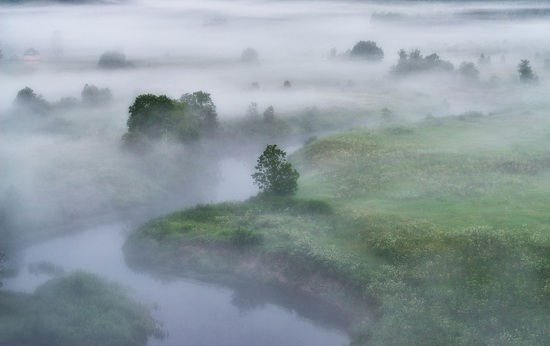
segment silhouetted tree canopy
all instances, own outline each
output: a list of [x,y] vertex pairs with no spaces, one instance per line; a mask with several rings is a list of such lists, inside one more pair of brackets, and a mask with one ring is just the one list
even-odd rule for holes
[[391,73],[395,75],[406,75],[411,73],[428,72],[451,72],[455,70],[453,64],[448,61],[442,60],[435,52],[425,57],[423,57],[419,49],[412,50],[408,55],[403,49],[398,52],[399,58],[398,63],[391,68]]
[[14,105],[23,109],[29,110],[38,113],[42,113],[47,111],[50,107],[47,101],[43,99],[42,95],[37,95],[30,87],[26,87],[18,92],[14,101]]
[[258,62],[259,60],[259,55],[257,51],[255,49],[251,48],[246,48],[241,54],[241,62]]
[[384,56],[384,52],[381,48],[377,46],[376,42],[372,41],[360,41],[351,49],[350,55],[353,57],[365,59],[371,61],[379,61],[383,60]]
[[85,85],[81,93],[82,101],[84,104],[91,105],[96,105],[108,102],[112,99],[112,97],[110,89],[106,88],[99,89],[97,86],[91,85],[85,84]]
[[102,54],[99,59],[98,64],[100,68],[110,69],[114,69],[127,68],[134,67],[134,65],[126,59],[126,57],[123,53],[116,51],[109,51]]
[[484,55],[486,54],[482,53],[479,58],[478,60],[478,64],[479,66],[490,65],[491,63],[491,58],[490,56],[486,56]]
[[524,83],[532,83],[538,81],[538,77],[533,73],[529,60],[521,60],[519,64],[518,63],[518,67],[517,71],[519,72],[520,76],[520,81]]
[[458,72],[465,80],[470,81],[478,81],[479,79],[479,70],[478,70],[473,62],[462,62],[459,68],[458,67]]

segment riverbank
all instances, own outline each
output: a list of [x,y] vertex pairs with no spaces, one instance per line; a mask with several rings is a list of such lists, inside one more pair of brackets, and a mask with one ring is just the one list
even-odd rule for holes
[[[352,333],[375,317],[376,302],[360,292],[360,287],[366,283],[358,276],[360,269],[355,258],[332,252],[322,244],[298,231],[308,225],[326,229],[335,219],[330,206],[322,201],[280,198],[266,199],[255,197],[245,202],[214,205],[204,205],[167,215],[150,221],[131,234],[124,247],[126,259],[132,268],[158,274],[162,273],[196,278],[202,281],[215,282],[231,287],[245,284],[269,287],[288,292],[288,296],[299,295],[304,299],[318,300],[317,306],[324,306],[327,312],[319,314],[298,310],[303,316],[315,321],[321,319],[323,315]],[[296,308],[300,304],[291,304],[290,308]],[[294,226],[290,230],[285,226]]]
[[255,197],[244,202],[201,206],[177,212],[149,221],[129,237],[125,250],[130,262],[186,275],[192,273],[236,280],[253,280],[280,283],[317,295],[335,303],[351,317],[352,344],[420,344],[431,343],[455,345],[509,343],[542,346],[550,337],[546,322],[550,317],[550,267],[547,206],[550,202],[547,180],[550,170],[547,151],[548,137],[544,130],[533,131],[530,124],[539,123],[541,130],[549,125],[542,111],[534,111],[518,116],[517,112],[488,115],[475,113],[443,118],[429,118],[415,125],[394,125],[371,131],[357,130],[313,141],[292,156],[291,160],[301,174],[297,199],[266,199]]

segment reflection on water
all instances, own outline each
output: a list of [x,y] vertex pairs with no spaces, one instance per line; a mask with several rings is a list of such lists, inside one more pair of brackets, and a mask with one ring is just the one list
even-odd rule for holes
[[[168,333],[166,340],[151,340],[149,345],[341,345],[350,341],[344,330],[345,320],[333,310],[317,301],[265,286],[245,285],[231,288],[190,279],[172,278],[160,281],[145,273],[135,272],[126,266],[121,248],[126,238],[123,223],[106,226],[93,228],[78,234],[56,239],[32,246],[21,252],[17,259],[20,270],[19,276],[3,281],[7,290],[30,292],[50,278],[50,268],[63,268],[64,272],[79,270],[95,273],[128,287],[134,297],[147,305],[155,307],[153,314]],[[301,316],[316,319],[315,323]],[[29,266],[34,269],[41,268],[45,270],[28,270]]]

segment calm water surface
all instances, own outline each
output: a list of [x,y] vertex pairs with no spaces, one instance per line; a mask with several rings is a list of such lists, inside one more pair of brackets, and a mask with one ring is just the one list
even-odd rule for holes
[[[263,289],[241,290],[179,277],[156,278],[146,273],[135,271],[128,267],[121,249],[129,231],[125,224],[119,223],[92,228],[69,236],[62,237],[31,246],[20,252],[16,257],[20,270],[18,276],[4,280],[5,289],[32,293],[36,287],[50,279],[47,275],[30,273],[27,269],[29,264],[46,261],[62,267],[67,272],[78,270],[94,273],[128,288],[131,295],[137,300],[153,307],[153,315],[169,334],[165,340],[150,340],[150,345],[297,345],[343,345],[350,341],[337,318],[318,313],[318,303],[300,303],[300,308],[296,309],[290,304],[274,304],[282,299],[271,299],[269,294],[265,295]],[[256,191],[253,187],[244,192],[239,186],[250,186],[241,180],[247,167],[240,166],[235,162],[224,162],[226,174],[220,187],[216,199],[226,199],[231,195],[241,199]],[[305,314],[298,315],[297,311],[310,310]],[[300,315],[312,316],[315,322]]]

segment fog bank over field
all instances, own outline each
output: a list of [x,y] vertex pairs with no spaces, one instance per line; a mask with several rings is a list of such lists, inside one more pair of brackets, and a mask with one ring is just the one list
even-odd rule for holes
[[[154,313],[173,337],[166,340],[149,340],[149,344],[178,345],[187,335],[182,310],[190,311],[188,327],[198,332],[195,343],[229,343],[224,335],[212,333],[213,319],[237,340],[249,332],[270,340],[234,344],[294,344],[283,337],[294,333],[299,341],[308,327],[315,340],[348,340],[347,316],[330,339],[316,329],[294,323],[287,315],[307,319],[321,315],[314,300],[299,310],[301,296],[288,300],[286,291],[298,288],[315,295],[317,287],[344,300],[357,293],[358,303],[329,298],[330,308],[358,310],[349,340],[368,340],[380,345],[411,343],[413,337],[449,345],[460,335],[463,344],[525,342],[547,338],[548,286],[546,189],[550,160],[547,152],[550,73],[550,1],[483,2],[385,1],[136,0],[83,3],[0,1],[0,288],[0,299],[12,297],[10,290],[32,291],[36,274],[6,276],[16,265],[47,269],[87,270],[129,286],[138,286],[136,298],[161,305]],[[275,144],[287,153],[298,188],[296,196],[257,196],[259,189],[252,177],[260,153]],[[199,286],[182,297],[186,284],[171,276],[203,274],[218,285],[217,279],[201,270],[231,273],[233,265],[236,277],[282,287],[273,297],[227,293],[208,296]],[[266,315],[269,334],[241,322],[272,304],[285,307],[280,313]],[[0,313],[0,344],[15,335],[10,328],[24,329],[6,313]],[[168,273],[175,285],[156,280]],[[215,309],[225,299],[225,317]],[[34,327],[41,320],[27,312]],[[149,219],[175,211],[138,228]],[[16,300],[13,306],[29,312]],[[105,322],[102,311],[96,321]]]
[[[117,5],[48,6],[4,8],[1,13],[0,46],[4,54],[4,65],[10,57],[21,56],[27,48],[33,47],[41,53],[43,60],[41,66],[9,68],[8,75],[0,101],[3,108],[8,107],[18,89],[29,85],[48,99],[75,94],[86,83],[109,86],[117,96],[129,101],[137,94],[145,92],[165,93],[174,96],[193,90],[207,90],[213,95],[222,115],[239,115],[252,99],[264,100],[286,109],[295,109],[316,102],[321,104],[332,96],[351,97],[338,89],[350,80],[358,89],[383,85],[389,69],[396,62],[398,49],[419,49],[426,55],[436,52],[443,59],[451,61],[457,68],[461,61],[476,61],[481,53],[492,56],[493,65],[481,71],[481,78],[489,78],[493,73],[506,80],[516,77],[515,67],[521,58],[531,59],[537,72],[542,62],[535,61],[535,54],[545,54],[544,47],[548,46],[550,25],[544,19],[522,20],[477,20],[461,14],[476,10],[531,8],[534,4],[508,5],[474,4],[402,4],[390,5],[351,2],[282,2],[200,1],[143,1]],[[372,40],[385,50],[385,59],[375,66],[327,58],[334,47],[337,55],[344,53],[360,40]],[[99,55],[110,50],[121,50],[137,67],[130,71],[96,71]],[[259,52],[259,64],[251,66],[240,64],[240,54],[246,47],[252,47]],[[281,93],[283,81],[289,79],[300,93]],[[255,82],[261,87],[257,96],[240,96]],[[397,14],[395,19],[372,18],[373,14]],[[61,52],[55,60],[53,54],[57,46]],[[549,6],[537,4],[537,8]]]
[[[227,166],[212,157],[210,148],[225,145],[203,143],[201,149],[165,141],[158,142],[146,158],[121,150],[121,138],[127,130],[128,108],[140,94],[151,93],[177,99],[183,94],[201,90],[211,94],[222,127],[244,118],[251,103],[255,102],[260,115],[269,105],[274,107],[277,119],[287,121],[278,133],[297,133],[303,137],[354,127],[373,126],[380,123],[383,109],[396,121],[408,121],[473,111],[485,114],[544,103],[550,63],[549,4],[537,2],[499,3],[400,3],[280,1],[171,1],[165,0],[70,6],[58,5],[0,6],[0,72],[2,80],[0,87],[1,159],[4,164],[1,171],[0,196],[4,196],[4,205],[18,205],[38,220],[51,219],[61,221],[90,214],[90,209],[129,208],[163,196],[162,200],[171,199],[175,188],[179,196],[171,207],[202,194],[202,201],[216,200],[213,188]],[[451,71],[429,70],[400,75],[395,70],[401,48],[408,54],[417,49],[430,69],[430,54],[437,53],[438,63],[452,65]],[[34,110],[17,110],[14,103],[17,93],[27,86],[53,107],[47,113],[39,114]],[[109,89],[113,99],[108,102],[93,106],[60,107],[80,102],[85,84]],[[382,61],[371,62],[352,55],[350,50],[360,41],[373,41],[385,52]],[[520,84],[517,66],[521,59],[529,60],[539,84],[527,86]],[[118,67],[101,65],[102,55],[115,52],[124,59]],[[479,73],[470,81],[458,70],[463,62],[472,62]],[[257,59],[246,61],[243,51],[249,47],[257,53]],[[250,143],[249,152],[257,152],[265,143]],[[249,157],[246,163],[250,169],[255,159]],[[324,126],[313,118],[323,116]],[[30,47],[38,52],[38,57],[29,53]],[[240,141],[249,135],[237,135]]]

